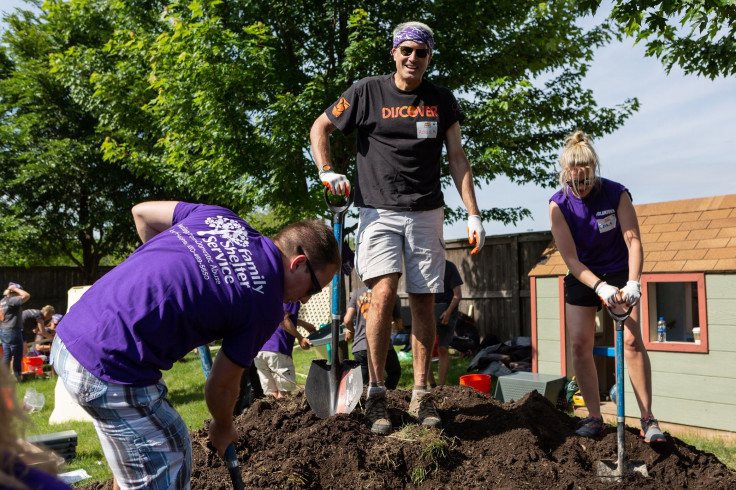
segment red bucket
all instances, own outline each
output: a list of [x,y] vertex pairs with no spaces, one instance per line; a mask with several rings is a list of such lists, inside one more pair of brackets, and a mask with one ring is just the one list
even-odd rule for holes
[[491,376],[486,374],[472,374],[461,376],[459,380],[460,385],[468,386],[473,388],[487,396],[490,396],[491,384]]
[[37,375],[43,375],[43,359],[39,356],[28,356],[23,358],[22,363],[23,372],[33,372]]

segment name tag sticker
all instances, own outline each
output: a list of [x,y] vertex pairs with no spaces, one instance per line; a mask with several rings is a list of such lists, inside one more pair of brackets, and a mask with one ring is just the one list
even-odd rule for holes
[[603,218],[597,219],[597,223],[598,227],[600,233],[604,233],[613,230],[616,226],[616,216],[614,213]]
[[420,121],[416,122],[417,130],[417,139],[436,138],[438,135],[438,123],[435,121]]

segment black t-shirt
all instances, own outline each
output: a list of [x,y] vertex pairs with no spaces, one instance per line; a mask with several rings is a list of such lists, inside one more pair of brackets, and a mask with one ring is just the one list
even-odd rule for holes
[[2,296],[0,299],[0,329],[22,329],[22,300],[20,296]]
[[463,284],[464,283],[455,264],[447,259],[446,261],[444,279],[444,291],[441,293],[435,293],[435,303],[444,303],[448,306],[450,304],[454,295],[453,291],[455,287]]
[[414,91],[403,91],[396,87],[392,74],[365,78],[357,82],[346,91],[339,100],[324,112],[345,135],[358,130],[355,196],[355,206],[403,211],[419,211],[435,209],[444,205],[440,179],[440,166],[446,131],[456,122],[462,122],[464,116],[454,96],[448,89],[437,86],[426,80]]
[[42,314],[40,310],[36,309],[27,309],[22,311],[23,329],[23,333],[24,341],[29,342],[33,342],[36,337],[34,330],[38,324],[38,319],[42,319]]

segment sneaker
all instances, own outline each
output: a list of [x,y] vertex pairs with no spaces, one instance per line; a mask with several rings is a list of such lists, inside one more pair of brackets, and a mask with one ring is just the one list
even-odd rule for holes
[[644,438],[646,443],[661,443],[666,441],[666,438],[659,428],[658,421],[651,415],[641,418],[641,428],[640,435]]
[[435,407],[432,394],[428,391],[423,393],[419,394],[411,400],[409,407],[409,414],[417,419],[423,426],[437,428],[441,428],[442,424],[438,413]]
[[592,437],[604,431],[604,425],[602,417],[588,416],[577,424],[576,434],[585,437]]
[[368,419],[371,425],[371,431],[380,435],[387,435],[391,433],[393,428],[387,412],[386,401],[386,393],[385,390],[381,393],[367,398],[365,409],[365,415]]

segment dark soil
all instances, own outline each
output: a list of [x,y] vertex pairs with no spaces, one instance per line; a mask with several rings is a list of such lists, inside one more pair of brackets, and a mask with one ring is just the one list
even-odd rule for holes
[[[247,412],[235,420],[241,439],[235,447],[246,488],[317,489],[373,488],[377,489],[422,488],[566,489],[603,488],[675,489],[736,489],[736,474],[710,454],[700,451],[667,434],[667,442],[657,447],[646,444],[635,429],[628,428],[625,435],[627,462],[644,462],[650,477],[630,476],[621,483],[605,484],[597,477],[597,461],[617,459],[616,428],[611,426],[594,439],[579,437],[573,432],[577,419],[557,409],[537,392],[530,393],[516,403],[501,404],[465,386],[446,386],[434,390],[445,431],[428,431],[423,435],[407,412],[411,392],[399,390],[389,392],[390,415],[395,428],[410,424],[416,429],[399,431],[387,437],[371,434],[359,407],[351,414],[318,419],[310,409],[303,392],[279,401],[258,400]],[[193,444],[192,489],[229,489],[231,485],[228,471],[207,443],[206,420],[204,427],[190,434]],[[112,481],[82,486],[87,490],[111,489]]]

